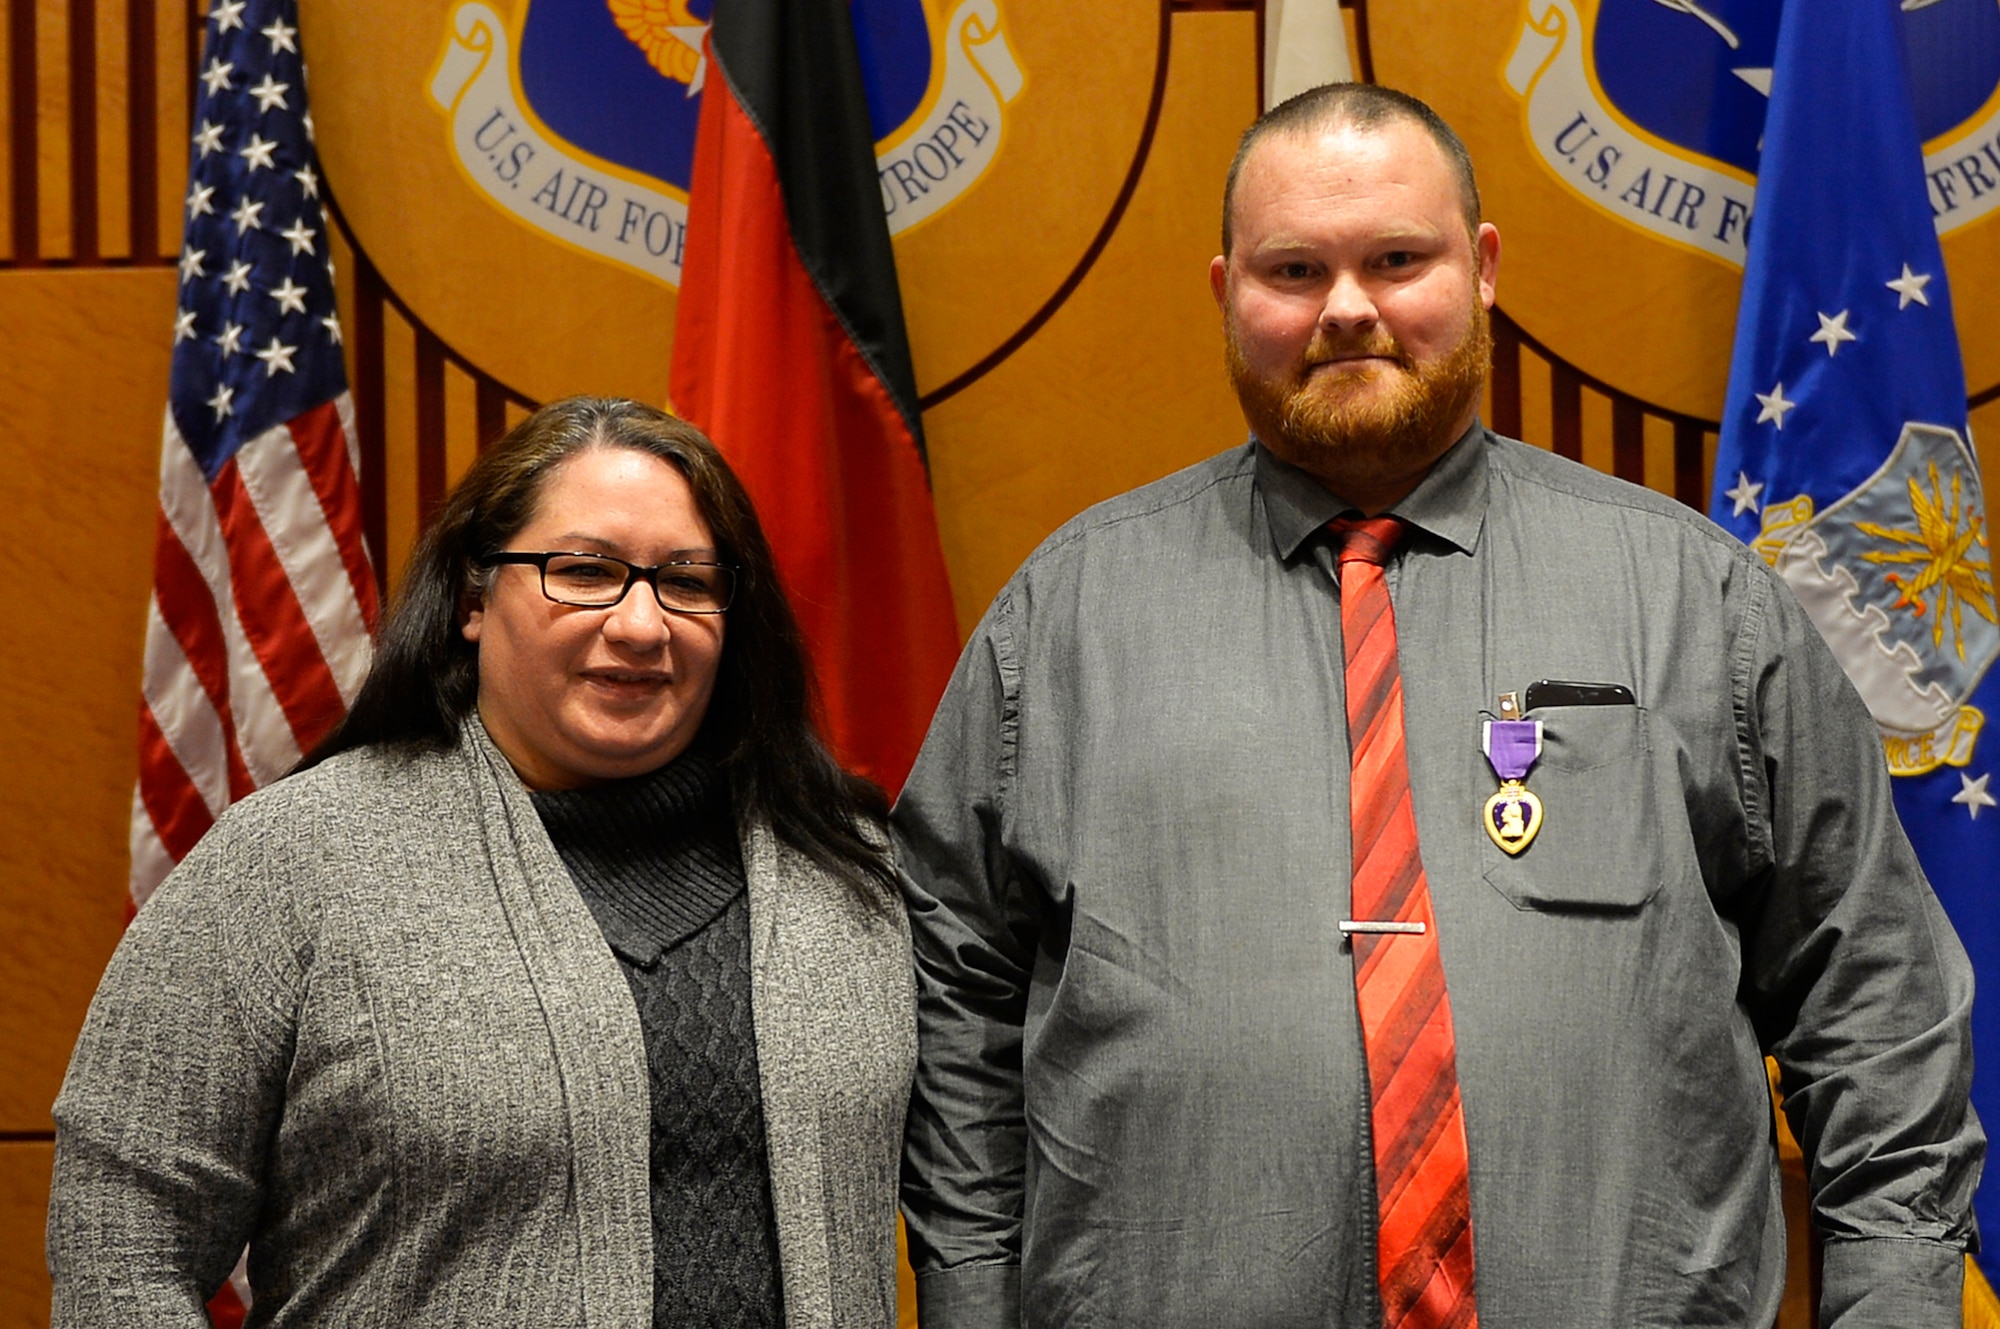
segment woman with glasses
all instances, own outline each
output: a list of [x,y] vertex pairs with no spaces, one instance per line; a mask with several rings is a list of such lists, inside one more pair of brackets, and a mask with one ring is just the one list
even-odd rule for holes
[[886,1325],[895,1322],[894,1203],[898,1150],[915,1049],[909,940],[880,835],[881,792],[837,768],[811,725],[809,667],[754,512],[719,453],[687,423],[631,402],[574,398],[536,411],[475,463],[422,539],[383,628],[376,662],[346,719],[296,774],[233,807],[138,915],[100,985],[60,1098],[49,1242],[57,1324],[206,1324],[202,1308],[247,1246],[254,1324],[447,1324],[455,1326]]

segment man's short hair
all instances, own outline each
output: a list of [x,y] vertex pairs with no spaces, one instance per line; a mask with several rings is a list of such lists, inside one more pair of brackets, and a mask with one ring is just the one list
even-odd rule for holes
[[1299,93],[1263,114],[1243,134],[1227,173],[1223,203],[1221,239],[1224,256],[1231,252],[1234,197],[1240,171],[1256,144],[1271,134],[1351,127],[1367,132],[1400,120],[1421,126],[1442,151],[1455,176],[1469,233],[1476,233],[1482,219],[1479,196],[1470,155],[1455,131],[1424,102],[1401,91],[1378,85],[1352,82],[1327,84]]

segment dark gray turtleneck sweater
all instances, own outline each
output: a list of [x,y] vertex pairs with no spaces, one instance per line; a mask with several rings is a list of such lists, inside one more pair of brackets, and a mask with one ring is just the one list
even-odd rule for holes
[[648,1055],[652,1096],[651,1166],[656,1325],[759,1327],[782,1325],[782,1298],[749,987],[749,923],[745,879],[726,780],[710,761],[689,752],[653,774],[576,790],[532,794],[534,805],[633,989]]

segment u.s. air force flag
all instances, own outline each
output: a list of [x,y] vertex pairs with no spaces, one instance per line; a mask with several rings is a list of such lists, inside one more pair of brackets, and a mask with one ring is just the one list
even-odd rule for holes
[[[1978,967],[1983,990],[1974,1008],[1975,1104],[1990,1128],[2000,1121],[2000,756],[2000,735],[1985,732],[2000,709],[2000,636],[1978,464],[1970,446],[1965,380],[1906,72],[1899,11],[1890,0],[1793,0],[1780,25],[1744,287],[1718,455],[1712,516],[1760,551],[1787,579],[1841,660],[1881,727],[1901,817],[1928,874]],[[1989,1251],[2000,1247],[2000,1182],[1988,1182],[1978,1202]]]

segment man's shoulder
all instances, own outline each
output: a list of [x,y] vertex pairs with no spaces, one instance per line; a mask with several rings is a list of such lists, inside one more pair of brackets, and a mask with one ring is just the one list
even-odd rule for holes
[[1555,453],[1488,431],[1488,457],[1491,477],[1513,489],[1517,498],[1528,496],[1555,511],[1648,527],[1665,534],[1677,534],[1728,557],[1751,556],[1746,547],[1699,512],[1675,498],[1596,470]]
[[1173,539],[1187,526],[1211,520],[1217,509],[1248,493],[1255,479],[1255,446],[1245,443],[1210,457],[1160,479],[1092,505],[1051,533],[1023,563],[1019,576],[1081,554],[1102,541]]

